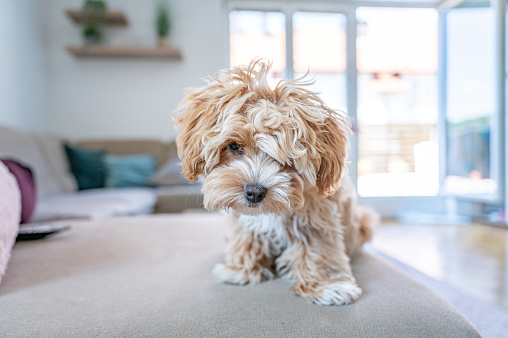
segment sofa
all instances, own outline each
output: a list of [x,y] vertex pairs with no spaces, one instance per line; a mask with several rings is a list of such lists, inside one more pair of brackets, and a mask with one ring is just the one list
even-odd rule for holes
[[190,184],[185,181],[179,172],[171,173],[177,176],[172,178],[170,184],[138,187],[106,188],[79,190],[75,178],[71,172],[64,148],[64,143],[90,150],[100,150],[108,154],[119,155],[148,154],[156,158],[157,170],[177,161],[176,146],[174,142],[164,142],[157,140],[84,140],[71,142],[61,137],[47,134],[27,132],[0,126],[0,158],[14,160],[31,169],[33,173],[37,192],[37,205],[31,222],[45,222],[60,219],[104,219],[116,216],[139,215],[154,213],[171,213],[180,212],[188,208],[201,208],[202,200],[199,184]]
[[318,306],[292,294],[289,281],[278,279],[251,286],[236,286],[217,283],[212,273],[214,265],[223,261],[227,223],[218,215],[202,213],[185,213],[131,217],[119,217],[96,221],[73,220],[71,229],[44,240],[17,243],[13,250],[8,270],[0,287],[0,337],[307,337],[480,337],[477,331],[458,311],[432,291],[386,263],[373,253],[364,253],[355,257],[352,262],[353,271],[363,291],[362,295],[354,304],[343,306]]

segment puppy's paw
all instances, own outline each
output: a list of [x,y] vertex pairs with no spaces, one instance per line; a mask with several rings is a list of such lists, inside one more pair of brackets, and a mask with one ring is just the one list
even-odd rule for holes
[[299,295],[318,305],[345,305],[353,302],[358,299],[362,292],[362,291],[355,283],[348,281],[337,281],[332,283],[316,287],[310,287],[300,284],[294,287],[294,292]]
[[242,285],[249,284],[255,284],[265,280],[273,279],[275,276],[270,270],[264,267],[261,267],[250,270],[248,270],[243,267],[221,264],[216,264],[213,270],[213,274],[214,274],[218,281],[225,283]]

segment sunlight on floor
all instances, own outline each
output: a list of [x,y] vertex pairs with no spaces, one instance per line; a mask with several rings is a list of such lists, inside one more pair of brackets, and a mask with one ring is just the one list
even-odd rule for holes
[[411,225],[392,222],[386,222],[378,227],[372,244],[374,248],[420,271],[437,280],[446,282],[466,293],[470,294],[491,303],[508,309],[508,229],[479,224],[475,224],[468,226],[442,225]]

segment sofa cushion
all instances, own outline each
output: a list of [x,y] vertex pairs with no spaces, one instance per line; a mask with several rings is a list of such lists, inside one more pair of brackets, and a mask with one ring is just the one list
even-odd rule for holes
[[79,190],[91,189],[104,187],[105,177],[105,165],[104,161],[105,153],[102,151],[87,150],[82,148],[65,145],[65,150],[67,155],[71,170],[77,182]]
[[50,167],[53,178],[58,182],[59,187],[58,192],[69,192],[77,190],[77,182],[72,174],[66,153],[64,147],[64,139],[59,137],[47,134],[34,134],[33,137],[34,137]]
[[33,172],[39,197],[59,193],[72,191],[76,189],[76,184],[72,179],[68,170],[67,163],[63,148],[62,141],[56,137],[37,135],[27,132],[15,130],[10,128],[0,127],[0,154],[3,158],[15,160],[31,168]]
[[123,187],[150,186],[149,178],[152,176],[156,168],[156,160],[154,156],[141,154],[139,155],[130,155],[126,156],[110,155],[105,155],[104,160],[106,171],[105,187]]
[[174,157],[162,165],[150,178],[150,183],[157,186],[167,186],[184,185],[190,183],[183,177],[182,172],[183,170],[180,161],[178,157]]
[[62,219],[104,219],[116,216],[129,215],[147,214],[153,211],[156,201],[156,196],[152,188],[110,188],[112,189],[99,188],[70,193],[48,196],[40,200],[37,206],[35,214],[32,221],[39,222]]
[[363,293],[357,302],[344,306],[318,306],[292,294],[288,281],[279,279],[252,286],[234,286],[217,283],[211,272],[215,264],[223,261],[227,223],[222,218],[208,214],[198,215],[180,214],[171,216],[120,218],[99,222],[76,223],[71,230],[55,237],[49,242],[21,242],[14,248],[8,273],[0,290],[0,336],[10,337],[23,336],[137,337],[439,337],[481,337],[472,325],[453,307],[429,289],[375,257],[364,253],[352,260],[352,268]]
[[116,155],[148,154],[154,156],[157,161],[157,165],[164,163],[167,159],[167,151],[166,146],[163,142],[156,140],[88,140],[90,141],[83,140],[76,144],[87,149],[100,150],[104,151],[109,154]]
[[164,144],[163,156],[161,156],[161,160],[160,164],[163,164],[172,159],[177,158],[178,158],[176,142],[174,140]]
[[201,185],[199,182],[194,184],[187,183],[182,185],[174,186],[156,187],[155,191],[157,195],[157,203],[155,207],[155,213],[174,213],[181,212],[186,209],[203,209],[203,196],[201,192]]

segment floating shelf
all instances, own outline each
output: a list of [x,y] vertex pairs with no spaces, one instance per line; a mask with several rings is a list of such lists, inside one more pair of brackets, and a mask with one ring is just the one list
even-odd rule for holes
[[142,58],[177,59],[181,59],[181,51],[172,47],[153,47],[131,46],[117,46],[95,45],[88,46],[68,46],[66,50],[78,57],[99,58]]
[[[126,26],[128,25],[128,21],[126,17],[122,11],[116,10],[108,10],[106,13],[107,24],[111,25],[122,26]],[[82,21],[82,11],[80,10],[66,10],[66,14],[76,23],[81,23]]]

